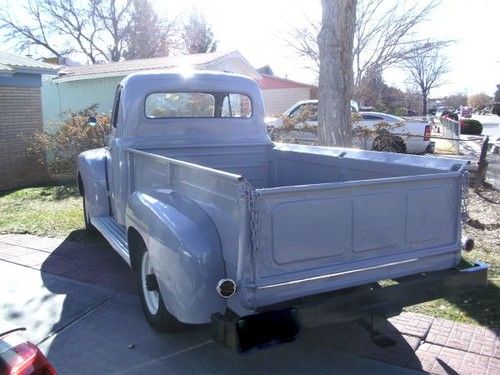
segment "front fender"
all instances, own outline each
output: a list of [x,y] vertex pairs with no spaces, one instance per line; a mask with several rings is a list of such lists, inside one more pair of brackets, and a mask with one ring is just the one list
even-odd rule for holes
[[90,217],[101,216],[107,216],[111,215],[109,208],[109,205],[106,186],[106,162],[107,152],[105,148],[98,148],[80,153],[77,160],[78,173],[81,179],[83,185],[87,209]]
[[128,230],[131,226],[140,233],[148,248],[165,306],[169,312],[182,322],[194,324],[210,322],[211,313],[224,312],[227,302],[216,293],[217,282],[226,275],[223,261],[220,240],[215,226],[211,219],[198,204],[173,190],[164,189],[135,192],[129,197],[126,213],[126,225]]

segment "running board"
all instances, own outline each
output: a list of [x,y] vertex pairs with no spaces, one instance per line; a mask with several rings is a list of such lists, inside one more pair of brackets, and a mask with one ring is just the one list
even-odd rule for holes
[[128,247],[126,230],[122,226],[117,223],[115,219],[110,216],[99,216],[91,218],[91,223],[102,235],[109,243],[127,263],[129,266],[131,265]]

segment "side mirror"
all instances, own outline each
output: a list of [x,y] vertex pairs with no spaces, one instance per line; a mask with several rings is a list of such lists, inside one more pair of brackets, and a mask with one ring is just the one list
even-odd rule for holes
[[97,119],[95,117],[91,116],[88,119],[87,124],[92,127],[95,127],[97,124]]

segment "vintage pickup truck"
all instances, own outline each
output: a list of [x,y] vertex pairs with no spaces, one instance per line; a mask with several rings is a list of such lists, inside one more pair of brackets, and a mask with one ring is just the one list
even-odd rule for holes
[[[83,198],[87,229],[97,229],[136,273],[145,317],[155,329],[173,331],[185,324],[212,323],[214,337],[218,341],[241,350],[271,342],[292,340],[300,326],[395,313],[405,306],[486,284],[487,266],[479,263],[459,270],[462,246],[471,247],[471,241],[461,241],[467,178],[465,162],[381,152],[272,143],[266,131],[261,93],[256,82],[243,76],[210,72],[144,72],[127,76],[117,88],[107,147],[84,152],[78,156],[78,185]],[[393,281],[381,288],[376,282],[389,279]]]

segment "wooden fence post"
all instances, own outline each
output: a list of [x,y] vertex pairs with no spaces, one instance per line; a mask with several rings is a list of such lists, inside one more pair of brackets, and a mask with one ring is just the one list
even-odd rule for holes
[[483,142],[481,149],[481,151],[478,163],[478,167],[476,173],[474,186],[475,190],[479,189],[486,176],[486,172],[488,164],[488,163],[486,159],[489,141],[489,137],[487,135],[485,139]]

